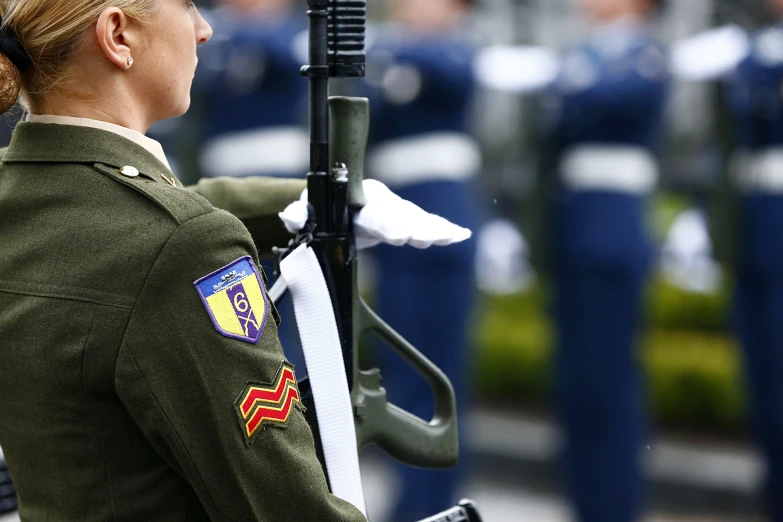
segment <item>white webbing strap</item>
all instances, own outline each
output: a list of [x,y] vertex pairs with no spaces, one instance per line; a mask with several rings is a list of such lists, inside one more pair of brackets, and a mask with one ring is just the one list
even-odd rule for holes
[[350,503],[367,516],[358,455],[358,448],[351,402],[337,325],[327,285],[318,261],[312,249],[303,244],[281,262],[281,273],[292,295],[295,313],[311,386],[314,398],[323,451],[331,489],[334,495]]

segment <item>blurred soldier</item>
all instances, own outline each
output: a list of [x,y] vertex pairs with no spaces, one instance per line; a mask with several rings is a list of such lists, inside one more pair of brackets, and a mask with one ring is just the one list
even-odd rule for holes
[[[198,169],[204,177],[230,176],[234,177],[261,176],[304,178],[309,168],[309,140],[305,126],[307,85],[298,70],[307,60],[306,17],[293,0],[219,0],[214,3],[221,7],[212,11],[208,17],[215,31],[214,39],[199,51],[200,66],[196,77],[194,97],[200,150]],[[287,357],[296,365],[299,376],[306,374],[290,296],[279,306],[283,320],[280,335]],[[268,260],[262,265],[271,277],[275,269]]]
[[[783,228],[783,27],[779,22],[749,36],[737,26],[730,26],[702,34],[678,45],[674,57],[675,72],[688,79],[703,80],[722,77],[725,81],[728,104],[734,121],[735,154],[731,172],[731,188],[737,195],[738,254],[735,308],[738,332],[744,348],[754,430],[768,461],[766,490],[772,521],[783,522],[783,321],[783,244],[777,238]],[[777,20],[783,16],[783,0],[766,0]]]
[[[473,48],[455,33],[471,7],[467,0],[393,0],[393,16],[398,26],[387,33],[382,31],[369,57],[368,82],[372,85],[373,133],[374,149],[368,160],[368,171],[401,196],[434,213],[466,227],[474,227],[476,191],[472,181],[481,170],[481,156],[478,146],[467,130],[468,108],[474,86],[472,63]],[[467,396],[466,367],[468,359],[468,330],[474,303],[473,263],[475,247],[473,240],[434,253],[392,248],[378,249],[378,277],[377,306],[384,319],[445,372],[455,387],[460,412],[464,415]],[[457,499],[458,471],[427,471],[398,466],[402,490],[390,519],[396,522],[418,520],[448,507]],[[386,358],[381,366],[392,402],[425,419],[433,416],[432,393],[425,381],[389,351],[384,351]]]
[[587,43],[563,55],[561,73],[552,90],[556,93],[550,137],[556,175],[550,191],[551,267],[555,285],[555,318],[559,342],[556,365],[558,408],[566,437],[565,462],[567,487],[579,519],[585,522],[629,522],[638,518],[642,495],[641,454],[645,432],[642,394],[633,347],[638,328],[643,289],[653,254],[644,226],[645,200],[655,188],[658,177],[656,156],[668,85],[667,58],[645,24],[658,6],[655,0],[582,0],[582,6],[596,25]]
[[[751,42],[752,51],[742,62],[730,80],[730,104],[735,120],[738,160],[735,180],[742,196],[739,201],[740,246],[741,257],[737,272],[736,303],[739,332],[745,351],[752,410],[756,434],[768,461],[767,490],[773,521],[783,522],[783,321],[783,243],[776,239],[783,227],[783,27],[776,25],[754,35]],[[778,15],[783,15],[783,1],[770,0]]]

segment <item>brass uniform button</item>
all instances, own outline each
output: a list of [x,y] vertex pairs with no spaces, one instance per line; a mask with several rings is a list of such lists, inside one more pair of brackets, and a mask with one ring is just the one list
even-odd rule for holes
[[125,166],[120,169],[120,173],[125,176],[131,178],[138,177],[139,173],[138,169],[132,166]]

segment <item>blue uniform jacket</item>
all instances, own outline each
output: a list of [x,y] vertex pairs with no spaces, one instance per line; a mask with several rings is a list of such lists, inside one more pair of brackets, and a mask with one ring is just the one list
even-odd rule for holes
[[783,27],[772,27],[757,33],[752,40],[752,51],[727,80],[728,101],[735,123],[735,141],[738,148],[750,151],[758,151],[771,147],[783,146],[783,46]]
[[307,56],[297,48],[307,39],[299,40],[306,28],[305,22],[294,16],[267,20],[260,19],[244,20],[222,10],[216,10],[210,18],[215,32],[211,41],[199,49],[199,67],[195,85],[198,90],[210,96],[204,138],[245,129],[251,129],[263,126],[302,125],[306,117],[306,104],[307,82],[302,79],[299,70]]
[[[550,129],[550,139],[558,162],[576,147],[595,147],[604,149],[629,148],[654,154],[657,149],[668,87],[668,71],[664,52],[657,42],[641,28],[626,28],[598,34],[586,44],[567,53],[564,57],[562,74],[555,86],[555,98],[550,105],[555,113]],[[600,262],[647,263],[650,256],[650,247],[645,234],[643,197],[620,190],[595,189],[579,190],[561,184],[559,171],[553,207],[553,242],[555,262],[563,264]]]
[[403,33],[384,38],[370,50],[368,57],[369,66],[368,81],[370,88],[367,93],[371,100],[373,114],[372,139],[374,143],[400,138],[436,132],[453,132],[468,133],[468,111],[475,87],[472,63],[475,49],[466,42],[451,36],[433,37],[416,36]]

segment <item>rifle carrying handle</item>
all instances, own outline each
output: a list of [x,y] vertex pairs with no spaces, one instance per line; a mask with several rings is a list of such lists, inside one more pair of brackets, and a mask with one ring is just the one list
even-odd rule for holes
[[329,99],[330,126],[329,155],[333,167],[335,162],[345,164],[349,172],[348,189],[348,205],[353,208],[361,208],[367,203],[363,189],[365,155],[370,127],[370,113],[369,102],[366,98],[344,97],[336,96]]

